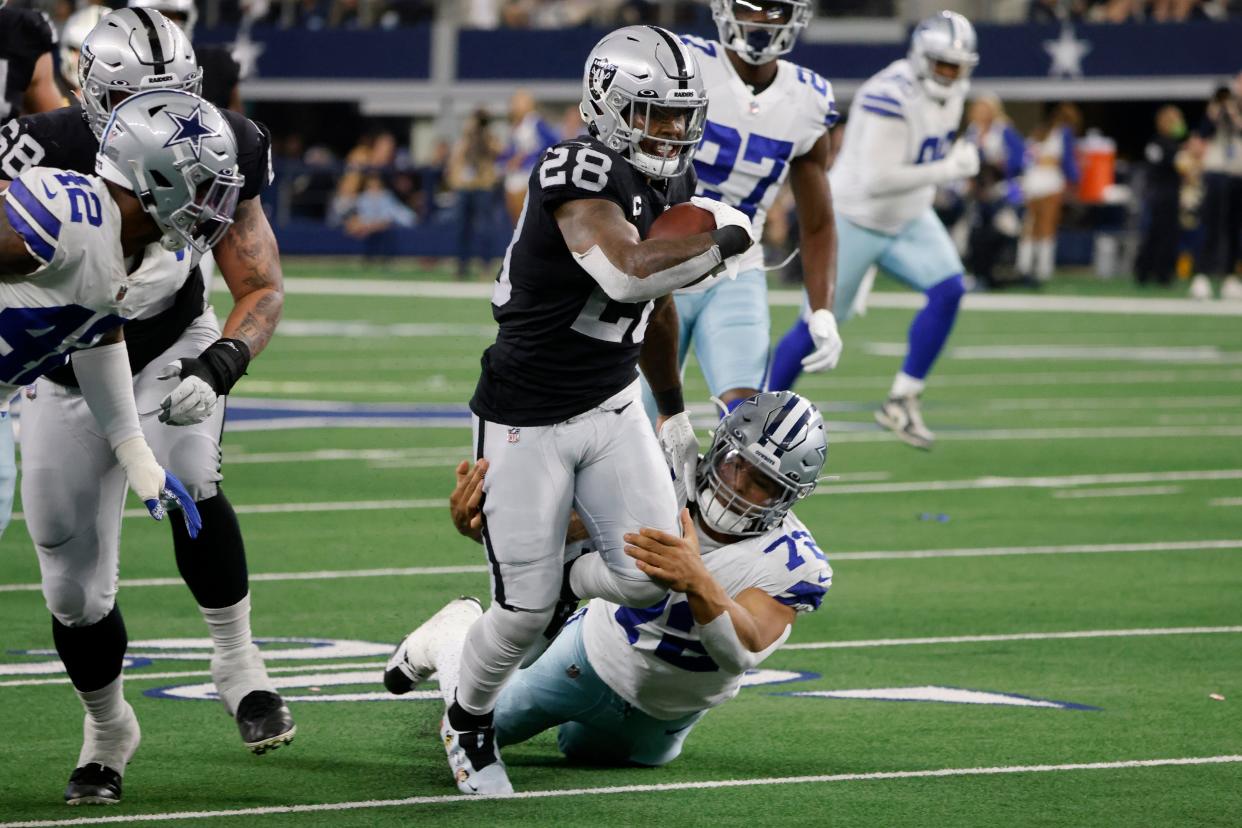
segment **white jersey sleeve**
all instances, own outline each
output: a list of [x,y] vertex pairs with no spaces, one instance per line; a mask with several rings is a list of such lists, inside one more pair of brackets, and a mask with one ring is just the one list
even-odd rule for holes
[[0,391],[25,385],[64,363],[69,352],[95,344],[103,334],[124,322],[117,306],[126,277],[120,242],[120,214],[102,179],[53,168],[31,168],[15,178],[4,193],[3,206],[9,224],[39,265],[30,277],[0,284]]
[[102,201],[90,178],[75,173],[44,167],[34,167],[18,175],[4,192],[6,214],[11,227],[21,238],[28,252],[39,264],[36,274],[50,267],[59,270],[72,268],[88,255],[96,236],[102,235],[103,214]]
[[930,209],[935,193],[934,184],[922,184],[906,189],[876,186],[879,180],[895,169],[926,164],[944,159],[955,138],[962,114],[963,100],[959,97],[942,102],[930,99],[920,87],[908,62],[903,58],[863,83],[852,102],[842,147],[830,174],[835,211],[854,223],[883,233],[894,234]]
[[[589,660],[601,679],[623,699],[657,719],[670,720],[718,705],[738,694],[744,675],[723,669],[705,650],[687,596],[673,592],[659,603],[645,609],[621,607],[599,599],[592,600],[584,621],[584,639]],[[749,589],[759,589],[800,613],[818,609],[832,580],[832,569],[805,527],[790,513],[780,525],[766,534],[704,552],[704,561],[712,575],[732,598]]]
[[[756,235],[761,237],[766,216],[788,175],[790,161],[806,154],[839,118],[831,84],[811,70],[783,60],[778,62],[776,77],[767,88],[755,95],[740,79],[720,43],[693,37],[682,37],[698,59],[709,103],[704,133],[694,161],[698,182],[697,194],[728,203],[750,216]],[[753,245],[743,256],[738,268],[743,272],[763,267],[761,245]],[[701,284],[681,291],[694,292],[705,289]]]

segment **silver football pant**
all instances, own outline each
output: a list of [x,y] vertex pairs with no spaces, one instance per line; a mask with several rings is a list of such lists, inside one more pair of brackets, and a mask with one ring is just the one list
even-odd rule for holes
[[[67,627],[95,624],[111,610],[115,600],[119,567],[120,522],[128,487],[126,477],[80,392],[42,378],[37,382],[33,399],[24,400],[22,412],[22,501],[27,527],[38,553],[44,597],[52,614]],[[180,479],[196,502],[216,496],[221,474],[220,440],[224,419],[224,402],[205,422],[192,426],[171,426],[158,422],[159,403],[180,381],[156,379],[171,360],[197,356],[221,335],[214,313],[208,310],[186,329],[176,343],[135,376],[135,392],[142,430],[159,463]],[[181,520],[180,513],[173,513],[165,520]]]

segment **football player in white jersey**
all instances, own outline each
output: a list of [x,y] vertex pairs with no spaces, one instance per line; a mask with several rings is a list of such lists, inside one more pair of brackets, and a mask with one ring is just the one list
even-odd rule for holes
[[[711,0],[712,13],[719,32],[719,41],[682,37],[695,52],[703,74],[708,101],[707,123],[694,159],[698,195],[729,203],[751,217],[754,237],[760,239],[766,216],[787,177],[796,202],[804,280],[812,310],[808,328],[814,347],[803,363],[808,371],[833,369],[843,348],[832,309],[836,267],[836,236],[827,173],[830,151],[829,129],[838,119],[831,84],[812,71],[779,58],[789,52],[813,13],[810,0]],[[770,345],[770,325],[762,247],[757,243],[742,258],[736,280],[681,289],[674,295],[680,324],[679,359],[683,366],[692,340],[709,392],[730,408],[758,392],[764,385]],[[648,391],[645,401],[649,414],[655,417],[656,403]]]
[[[935,437],[922,421],[919,399],[926,378],[950,334],[964,290],[961,260],[948,234],[931,207],[936,186],[977,174],[980,163],[976,146],[956,139],[971,73],[978,62],[975,31],[967,19],[946,10],[921,22],[914,32],[908,57],[897,61],[864,82],[852,102],[841,151],[830,173],[840,245],[835,313],[842,322],[849,317],[867,270],[876,264],[912,288],[925,292],[928,302],[910,326],[908,353],[888,398],[876,414],[877,421],[912,446],[929,449]],[[790,388],[800,372],[799,358],[813,347],[805,319],[795,325],[778,346],[770,383],[773,389]]]
[[[237,172],[237,138],[219,110],[197,96],[183,91],[159,90],[132,95],[116,106],[103,130],[97,158],[98,177],[36,166],[16,176],[6,193],[5,214],[39,276],[35,289],[6,301],[0,324],[11,352],[0,359],[0,382],[22,386],[64,363],[64,352],[90,344],[99,332],[167,308],[190,275],[192,259],[219,241],[229,229],[244,179]],[[91,400],[99,383],[124,390],[109,406],[90,405],[121,466],[105,457],[110,446],[88,434],[64,436],[76,445],[75,467],[97,469],[76,479],[57,473],[70,459],[44,451],[32,452],[23,476],[26,503],[64,497],[51,486],[70,487],[71,500],[94,508],[69,508],[44,518],[37,548],[45,600],[52,615],[56,650],[86,711],[83,746],[65,792],[68,804],[118,802],[124,768],[139,743],[139,729],[132,710],[123,698],[121,673],[126,641],[123,622],[116,604],[118,565],[115,547],[100,553],[68,540],[84,535],[83,523],[101,538],[118,534],[124,495],[122,468],[137,491],[132,455],[138,446],[139,467],[161,471],[142,435],[128,353],[120,344],[75,352],[70,358],[82,395],[41,381],[24,438],[41,443],[39,432],[77,414],[81,398]],[[180,498],[188,519],[195,502],[184,490]],[[52,401],[77,400],[72,409],[43,407]]]
[[[832,580],[832,569],[805,526],[788,510],[814,489],[828,451],[822,416],[809,401],[791,392],[766,392],[744,401],[719,424],[696,479],[693,513],[682,511],[683,537],[651,529],[627,536],[628,551],[644,572],[670,585],[673,591],[662,601],[643,609],[628,608],[597,598],[571,619],[545,653],[503,688],[494,714],[499,744],[518,743],[559,725],[558,746],[569,758],[657,766],[675,759],[694,725],[712,708],[736,696],[743,676],[787,640],[798,614],[817,610]],[[390,692],[405,693],[437,671],[444,698],[452,700],[466,630],[482,610],[475,599],[455,599],[401,642],[383,678]],[[484,465],[468,473],[463,462],[451,503],[458,530],[478,541],[477,508]]]

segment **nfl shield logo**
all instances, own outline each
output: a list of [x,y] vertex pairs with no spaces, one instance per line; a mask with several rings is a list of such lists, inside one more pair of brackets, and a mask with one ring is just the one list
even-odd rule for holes
[[520,436],[520,428],[508,428],[507,442],[511,444],[515,444],[519,442]]

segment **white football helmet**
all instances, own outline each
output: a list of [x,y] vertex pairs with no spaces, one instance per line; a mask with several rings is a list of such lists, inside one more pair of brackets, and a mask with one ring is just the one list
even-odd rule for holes
[[202,73],[188,39],[180,29],[157,11],[127,8],[117,10],[103,17],[82,42],[78,68],[78,84],[87,120],[96,136],[100,138],[112,110],[120,101],[135,93],[155,89],[175,89],[197,94],[201,89]]
[[[809,24],[813,11],[810,0],[711,0],[712,15],[717,27],[719,39],[724,47],[734,52],[746,62],[755,65],[766,64],[790,52],[793,48],[800,33]],[[761,12],[762,20],[737,20],[737,12]]]
[[810,401],[791,391],[763,392],[742,402],[720,421],[708,451],[697,467],[695,500],[700,520],[710,528],[727,535],[748,536],[760,535],[778,524],[793,505],[815,489],[828,452],[827,434],[821,414]]
[[[962,15],[951,11],[943,11],[922,21],[913,32],[908,58],[925,91],[934,99],[943,101],[953,97],[965,97],[969,90],[971,74],[979,61],[976,32],[971,23]],[[933,70],[936,63],[952,64],[959,68],[958,77],[950,82]]]
[[198,17],[198,12],[195,0],[131,0],[126,4],[131,8],[142,8],[157,11],[170,18],[181,27],[187,38],[192,39],[194,30]]
[[[589,55],[585,65],[580,112],[592,135],[622,155],[643,174],[655,178],[671,178],[687,171],[702,135],[708,106],[701,73],[692,52],[673,34],[656,26],[632,26],[619,29],[601,39]],[[661,122],[667,129],[660,133]]]
[[89,5],[77,10],[67,18],[60,34],[58,50],[59,70],[62,77],[71,90],[79,89],[78,69],[79,59],[83,41],[90,32],[111,9],[105,6]]
[[237,141],[227,121],[215,106],[195,95],[175,90],[156,90],[130,96],[115,107],[106,126],[96,161],[96,173],[105,179],[134,193],[164,234],[161,243],[167,250],[179,250],[189,246],[204,253],[221,239],[231,224],[244,178],[237,172]]

